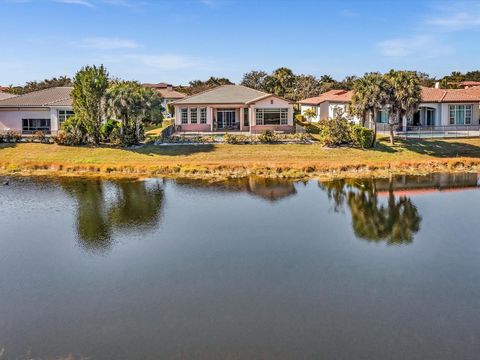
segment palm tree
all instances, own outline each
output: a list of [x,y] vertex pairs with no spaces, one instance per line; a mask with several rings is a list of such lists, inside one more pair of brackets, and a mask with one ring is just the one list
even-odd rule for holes
[[418,107],[421,101],[421,95],[420,80],[416,72],[412,71],[399,71],[391,70],[389,73],[385,74],[385,78],[388,85],[388,94],[387,105],[389,109],[388,119],[390,127],[390,142],[393,146],[394,142],[393,130],[395,125],[398,125],[400,121],[410,117],[418,110]]
[[375,114],[386,104],[387,98],[387,85],[384,77],[379,72],[374,72],[370,73],[367,73],[361,78],[355,81],[353,87],[354,92],[352,98],[351,105],[349,109],[352,114],[360,116],[362,125],[365,126],[367,118],[373,121],[374,136],[371,146],[373,146],[376,140],[376,133]]
[[315,110],[313,108],[309,108],[304,111],[303,115],[307,120],[309,123],[312,117],[313,118],[317,115]]

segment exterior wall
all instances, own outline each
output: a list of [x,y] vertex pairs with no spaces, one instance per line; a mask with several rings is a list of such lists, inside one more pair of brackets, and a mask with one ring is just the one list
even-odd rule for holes
[[50,109],[0,109],[0,131],[9,130],[22,131],[22,119],[44,119],[51,118],[51,127],[53,127],[53,121],[51,117],[51,113]]
[[[287,101],[273,96],[272,96],[249,105],[234,103],[236,104],[225,104],[193,105],[175,105],[175,125],[181,128],[181,131],[190,131],[194,132],[201,131],[213,131],[213,128],[217,110],[222,109],[235,109],[236,121],[240,123],[240,129],[245,131],[260,132],[268,129],[282,131],[294,131],[293,109],[293,105]],[[287,125],[255,125],[255,108],[288,108]],[[190,124],[190,109],[188,112],[188,124],[181,124],[181,109],[202,108],[207,107],[207,124]],[[244,121],[243,114],[244,108],[248,108],[249,112],[249,127],[244,127],[243,122]]]
[[472,121],[471,125],[479,125],[479,103],[442,103],[441,106],[440,123],[439,125],[445,126],[450,125],[449,118],[449,105],[473,105],[472,117]]
[[[252,133],[265,131],[266,130],[282,131],[289,132],[293,132],[295,128],[294,126],[293,113],[293,105],[287,101],[276,97],[272,96],[259,101],[254,103],[250,105],[250,117],[249,122],[250,126],[250,130]],[[256,114],[255,110],[261,108],[288,108],[287,125],[256,125]]]
[[316,122],[320,121],[320,106],[310,105],[301,105],[300,108],[301,114],[304,115],[304,112],[309,109],[313,109],[315,111],[316,115],[317,116],[308,119],[309,122]]

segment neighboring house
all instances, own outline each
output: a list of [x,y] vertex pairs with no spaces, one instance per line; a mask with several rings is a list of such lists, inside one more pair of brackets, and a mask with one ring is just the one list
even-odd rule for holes
[[459,83],[458,82],[458,86],[463,88],[466,89],[477,86],[480,86],[480,82],[478,81],[463,81]]
[[299,101],[301,113],[303,116],[307,109],[313,109],[316,115],[313,117],[306,120],[312,122],[318,122],[323,119],[333,118],[337,115],[340,115],[353,121],[357,122],[360,120],[356,117],[348,117],[348,107],[354,91],[338,90],[330,90],[316,97],[309,98]]
[[[419,106],[419,110],[409,119],[404,119],[402,126],[436,126],[459,125],[479,125],[480,86],[466,89],[445,89],[421,87],[421,91],[422,101]],[[316,112],[317,116],[309,121],[318,121],[322,119],[332,118],[338,109],[345,110],[348,114],[348,108],[353,92],[341,90],[332,90],[317,97],[303,100],[300,101],[302,115],[307,108],[313,108]],[[388,114],[386,110],[380,110],[375,117],[377,123],[388,123]],[[358,121],[358,118],[349,118],[351,120]]]
[[32,134],[38,131],[43,131],[47,133],[54,133],[59,130],[61,123],[66,120],[69,116],[73,115],[71,93],[73,87],[55,87],[8,98],[0,101],[0,131],[13,130],[26,134]]
[[18,95],[8,93],[6,92],[2,92],[0,89],[0,101],[3,100],[11,98],[16,96]]
[[276,131],[293,132],[294,128],[292,103],[280,97],[240,85],[224,85],[172,102],[175,109],[175,124],[178,131],[196,132],[223,131],[248,131],[252,133],[257,133],[268,129]]
[[159,96],[162,100],[161,104],[165,111],[172,111],[168,108],[168,104],[174,101],[185,98],[186,95],[175,90],[171,84],[164,83],[152,84],[143,84],[143,86],[150,88],[156,89]]

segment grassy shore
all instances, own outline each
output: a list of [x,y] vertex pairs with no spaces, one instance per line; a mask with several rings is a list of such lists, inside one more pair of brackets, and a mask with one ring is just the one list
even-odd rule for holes
[[133,150],[104,147],[71,147],[34,143],[0,144],[0,174],[80,176],[125,177],[138,178],[152,176],[194,178],[220,178],[256,175],[272,177],[305,178],[320,178],[374,176],[383,176],[393,173],[423,174],[433,172],[470,171],[480,171],[480,138],[467,139],[408,141],[399,141],[395,146],[391,146],[383,139],[375,149],[364,150],[349,148],[341,148],[327,149],[318,144],[308,145],[297,144],[281,145],[248,145],[146,146]]

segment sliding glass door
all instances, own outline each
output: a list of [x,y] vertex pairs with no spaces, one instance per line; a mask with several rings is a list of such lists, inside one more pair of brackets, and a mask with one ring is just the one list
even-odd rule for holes
[[217,110],[217,129],[234,129],[236,126],[236,110],[234,109],[220,109],[222,110]]

